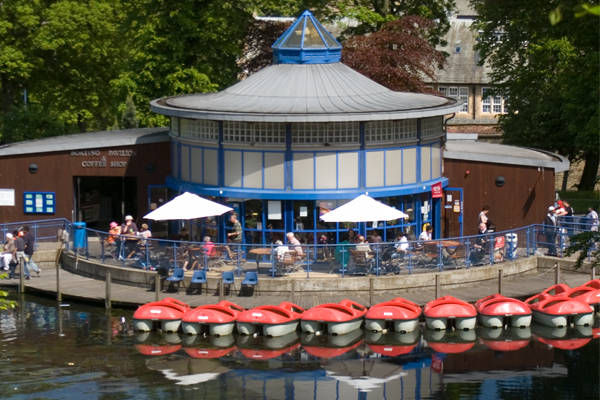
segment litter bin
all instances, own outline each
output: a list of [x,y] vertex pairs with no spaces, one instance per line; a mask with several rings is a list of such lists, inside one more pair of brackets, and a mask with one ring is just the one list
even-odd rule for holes
[[517,248],[518,238],[516,233],[509,233],[505,235],[506,241],[506,257],[504,258],[513,259],[517,258]]
[[73,223],[74,227],[74,236],[73,245],[75,250],[82,248],[87,248],[87,244],[86,223],[84,222],[77,222]]

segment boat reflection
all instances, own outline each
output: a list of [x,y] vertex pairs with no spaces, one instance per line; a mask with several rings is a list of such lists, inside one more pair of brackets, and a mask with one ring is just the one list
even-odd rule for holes
[[538,324],[532,324],[532,329],[533,337],[540,342],[558,349],[569,350],[577,349],[586,345],[592,340],[593,330],[592,326],[583,326],[577,325],[565,327],[551,327]]
[[531,331],[530,327],[525,327],[521,328],[517,327],[509,327],[505,329],[497,328],[490,328],[478,327],[476,330],[477,336],[484,345],[493,350],[505,352],[518,350],[528,345],[531,337]]
[[162,334],[155,332],[140,332],[134,335],[135,348],[142,354],[145,355],[155,356],[169,354],[176,352],[181,348],[181,339],[177,333],[170,333]]
[[206,359],[218,358],[223,357],[236,350],[235,339],[232,335],[220,336],[222,337],[214,336],[210,336],[206,338],[200,335],[187,335],[183,337],[184,351],[193,358]]
[[444,330],[434,330],[425,328],[423,337],[426,341],[429,348],[439,353],[461,353],[470,349],[475,345],[476,339],[476,333],[474,329],[450,331]]
[[309,354],[321,358],[331,358],[340,356],[356,348],[361,345],[364,339],[364,332],[361,330],[355,330],[345,334],[336,336],[328,334],[322,335],[318,335],[310,333],[303,333],[301,337],[302,348]]
[[417,329],[412,331],[404,333],[396,332],[389,332],[385,334],[381,332],[367,332],[366,337],[366,342],[371,351],[378,354],[389,356],[397,356],[410,353],[417,345],[421,337],[421,332]]
[[237,340],[237,347],[244,356],[250,359],[266,360],[277,357],[283,354],[291,352],[297,349],[301,346],[298,332],[292,332],[285,335],[276,337],[270,337],[260,336],[254,337],[252,336],[238,335]]

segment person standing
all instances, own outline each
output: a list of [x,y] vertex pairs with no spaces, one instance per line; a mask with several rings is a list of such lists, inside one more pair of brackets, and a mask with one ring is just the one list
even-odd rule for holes
[[292,232],[290,232],[286,235],[288,243],[293,250],[297,252],[297,257],[303,255],[303,250],[299,241]]
[[30,231],[28,226],[24,226],[23,229],[24,234],[23,239],[25,242],[25,248],[24,252],[28,259],[27,263],[27,267],[36,271],[38,277],[41,276],[41,271],[37,265],[33,260],[33,256],[35,248],[35,239],[33,235]]
[[556,248],[556,233],[557,219],[555,213],[555,208],[552,206],[550,206],[544,222],[545,228],[546,237],[546,241],[548,246],[548,251],[547,255],[552,256],[558,256]]
[[[127,255],[127,257],[136,250],[138,238],[136,237],[139,231],[131,215],[127,215],[125,218],[125,223],[122,224],[121,229],[121,235],[125,235],[120,239],[126,244],[120,249],[125,251],[120,255],[119,259],[121,259]],[[123,237],[125,236],[131,236],[131,238]]]
[[484,205],[478,217],[478,228],[481,223],[485,223],[487,227],[488,219],[487,214],[488,214],[490,209],[488,205]]
[[588,226],[590,226],[590,231],[598,231],[599,222],[599,218],[597,213],[596,210],[590,207],[588,210],[587,218],[589,219]]
[[13,260],[13,254],[15,250],[13,234],[7,232],[6,236],[6,240],[2,254],[2,270],[10,270],[10,264]]
[[233,224],[232,231],[227,234],[227,237],[230,238],[232,243],[237,244],[241,244],[242,242],[243,236],[243,232],[241,224],[238,220],[238,218],[236,214],[232,214],[230,217],[230,222]]
[[566,212],[567,213],[566,216],[571,217],[573,216],[574,212],[573,208],[572,208],[568,202],[569,201],[565,201],[567,200],[563,201],[563,205]]
[[27,280],[31,279],[29,270],[27,265],[28,261],[24,251],[26,246],[24,239],[21,235],[23,232],[16,231],[12,234],[16,237],[15,238],[14,242],[16,250],[16,257],[17,261],[21,264],[21,272]]

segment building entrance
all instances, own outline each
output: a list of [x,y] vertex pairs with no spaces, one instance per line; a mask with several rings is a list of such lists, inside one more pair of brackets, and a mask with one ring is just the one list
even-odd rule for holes
[[88,227],[100,230],[108,231],[110,222],[114,221],[120,224],[123,222],[126,215],[137,216],[137,185],[136,178],[132,177],[96,177],[82,176],[84,177],[73,177],[74,193],[74,220],[86,223]]

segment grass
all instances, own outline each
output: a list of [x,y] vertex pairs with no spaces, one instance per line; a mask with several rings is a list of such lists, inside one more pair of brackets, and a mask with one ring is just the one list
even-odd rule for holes
[[566,200],[573,207],[575,214],[583,214],[587,213],[589,207],[594,207],[597,211],[600,204],[600,191],[558,191],[561,200]]

